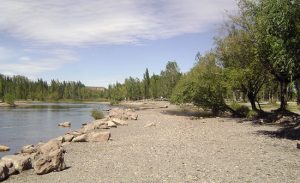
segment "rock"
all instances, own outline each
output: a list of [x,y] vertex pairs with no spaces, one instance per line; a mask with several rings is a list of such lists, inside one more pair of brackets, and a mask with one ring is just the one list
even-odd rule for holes
[[35,156],[33,164],[33,167],[36,174],[40,175],[49,173],[53,171],[61,171],[65,169],[66,167],[66,165],[64,161],[64,155],[65,151],[61,148],[60,148],[45,154],[42,153]]
[[57,139],[60,143],[64,143],[65,141],[64,137],[62,136],[58,136],[60,137],[55,138],[56,141]]
[[155,127],[157,125],[154,123],[150,123],[144,126],[145,127]]
[[110,121],[108,121],[107,126],[111,128],[114,128],[112,127],[116,128],[117,126],[114,122]]
[[120,119],[114,118],[110,119],[113,120],[111,121],[118,125],[125,126],[123,125],[128,125],[128,123],[127,122]]
[[24,146],[21,150],[21,153],[31,154],[36,152],[38,150],[33,146],[35,145],[28,145]]
[[137,120],[138,116],[134,111],[135,110],[130,109],[126,109],[125,112],[124,112],[128,119],[133,120]]
[[300,149],[300,142],[297,143],[297,148]]
[[126,120],[129,118],[125,115],[125,111],[122,109],[118,108],[114,108],[110,110],[109,115],[110,118],[116,118]]
[[111,109],[108,116],[111,118],[115,118],[123,120],[127,120],[128,119],[133,120],[137,120],[138,116],[133,110],[129,109],[126,109],[115,108]]
[[43,153],[41,154],[46,154],[52,151],[54,151],[61,148],[61,144],[62,144],[61,142],[55,139],[53,140],[51,140],[44,144],[38,147],[38,152]]
[[61,145],[64,147],[69,145],[70,144],[72,143],[70,142],[65,142]]
[[71,127],[71,123],[69,122],[61,122],[63,123],[59,123],[58,126],[65,127]]
[[108,129],[108,125],[107,127],[108,121],[106,120],[98,120],[94,121],[93,125],[94,123],[94,129]]
[[94,123],[90,123],[82,127],[79,131],[79,132],[83,133],[87,133],[94,130],[95,128],[95,127]]
[[128,116],[128,119],[135,120],[139,119],[138,118],[138,115],[135,113],[131,111],[129,111],[125,114]]
[[[0,162],[0,170],[1,172],[1,167],[5,168],[3,169],[5,174],[8,176],[13,175],[18,173],[13,164],[11,161],[7,162],[6,162],[2,160]],[[1,182],[1,177],[0,180]]]
[[105,142],[109,140],[111,135],[110,132],[92,132],[88,134],[88,136],[87,140],[90,142]]
[[21,172],[24,170],[27,170],[32,168],[31,159],[29,155],[25,155],[25,156],[21,154],[19,155],[9,155],[2,157],[2,159],[3,161],[8,163],[11,162],[16,170],[16,171]]
[[2,152],[9,151],[11,149],[9,147],[4,145],[0,145],[0,152]]
[[70,132],[69,132],[66,134],[74,135],[74,137],[75,137],[79,136],[83,134],[82,132],[74,131]]
[[87,134],[83,134],[79,136],[78,136],[74,138],[73,138],[72,142],[87,142]]
[[4,162],[0,162],[0,181],[2,181],[8,178],[8,174],[7,171],[8,173],[8,168],[6,166]]
[[82,127],[83,126],[87,125],[87,123],[82,123]]
[[97,126],[96,129],[109,129],[108,124],[102,124],[104,125]]
[[68,134],[67,134],[63,136],[66,143],[67,142],[71,142],[74,137],[74,135]]

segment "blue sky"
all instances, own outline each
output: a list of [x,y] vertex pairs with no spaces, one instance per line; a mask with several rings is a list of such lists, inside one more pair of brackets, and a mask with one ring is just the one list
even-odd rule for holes
[[3,0],[0,4],[0,73],[10,75],[24,75],[32,79],[42,78],[48,81],[52,79],[81,81],[88,86],[106,86],[117,81],[122,82],[126,77],[131,76],[141,78],[146,68],[152,73],[160,73],[168,61],[176,60],[182,72],[186,72],[193,66],[195,55],[199,50],[202,54],[213,47],[213,38],[217,33],[217,28],[224,20],[225,10],[233,11],[236,5],[235,0],[127,0],[120,1],[114,0],[53,0],[49,1],[31,0]]

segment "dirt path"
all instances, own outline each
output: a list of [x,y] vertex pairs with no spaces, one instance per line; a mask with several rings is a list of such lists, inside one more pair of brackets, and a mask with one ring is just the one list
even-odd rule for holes
[[[236,123],[235,119],[215,118],[196,120],[190,120],[189,117],[171,115],[162,113],[163,109],[139,110],[139,121],[130,121],[129,125],[112,129],[112,140],[105,144],[89,143],[78,143],[67,146],[67,152],[65,156],[66,162],[70,168],[64,171],[40,176],[35,175],[32,170],[24,172],[20,175],[10,177],[6,182],[112,182],[265,182],[296,182],[300,182],[300,151],[295,148],[295,142],[290,140],[272,138],[257,133],[261,130],[275,130],[275,127],[263,126],[254,126],[248,123]],[[144,128],[144,125],[155,122],[156,126]]]

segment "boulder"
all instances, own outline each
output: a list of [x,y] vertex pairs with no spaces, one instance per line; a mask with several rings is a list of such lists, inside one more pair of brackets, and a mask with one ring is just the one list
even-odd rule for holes
[[108,121],[107,126],[110,128],[116,128],[117,126],[114,122],[110,121]]
[[128,118],[126,114],[125,115],[125,110],[118,108],[114,108],[110,110],[109,115],[110,118],[116,118],[124,120],[127,120]]
[[21,153],[31,154],[36,152],[38,150],[33,146],[35,145],[28,145],[24,146],[21,150]]
[[2,152],[9,151],[11,149],[9,147],[4,145],[0,145],[0,152]]
[[58,126],[65,127],[71,127],[71,123],[69,122],[61,122],[63,123],[59,123]]
[[54,139],[57,140],[61,143],[64,143],[65,141],[64,136],[60,136]]
[[2,160],[7,163],[12,163],[14,167],[17,170],[15,171],[22,172],[23,170],[27,170],[32,168],[31,159],[29,155],[24,155],[21,154],[17,155],[9,155],[2,157]]
[[7,162],[6,162],[2,160],[1,162],[0,160],[0,168],[1,166],[4,167],[4,171],[7,176],[13,175],[18,173],[13,164],[11,161]]
[[110,132],[92,132],[88,134],[87,141],[90,142],[107,142],[110,138],[111,135]]
[[87,142],[87,134],[83,134],[79,136],[78,136],[74,138],[73,138],[72,142]]
[[67,134],[74,135],[74,137],[82,135],[84,133],[77,131],[70,131],[72,132],[68,132]]
[[74,135],[68,134],[67,134],[63,136],[66,143],[67,142],[71,142],[74,137]]
[[2,181],[8,178],[8,174],[7,171],[8,173],[8,168],[6,166],[4,162],[0,162],[0,181]]
[[66,167],[66,165],[64,161],[64,155],[65,151],[61,148],[48,152],[50,153],[40,153],[35,156],[33,163],[33,167],[36,174],[40,175],[49,173],[53,171],[61,171],[65,169]]
[[96,129],[109,129],[108,124],[103,124],[98,126],[97,125]]
[[87,133],[94,130],[95,128],[95,127],[94,123],[90,123],[82,127],[79,131],[79,132],[83,133]]
[[133,120],[137,120],[138,116],[134,111],[135,110],[129,109],[122,109],[118,108],[115,108],[111,109],[108,116],[111,118],[115,118],[123,120],[128,120],[126,119]]
[[137,120],[138,119],[138,115],[134,112],[130,110],[127,110],[126,113],[128,119],[133,120]]
[[54,151],[61,148],[61,144],[62,144],[61,142],[55,139],[48,141],[47,143],[43,144],[38,147],[38,152],[45,154],[50,153],[48,152]]
[[108,125],[108,121],[106,120],[98,120],[93,123],[94,124],[94,128],[97,129],[109,129]]
[[125,121],[117,118],[112,118],[112,120],[111,118],[112,122],[116,123],[115,124],[123,126],[127,125],[129,124]]

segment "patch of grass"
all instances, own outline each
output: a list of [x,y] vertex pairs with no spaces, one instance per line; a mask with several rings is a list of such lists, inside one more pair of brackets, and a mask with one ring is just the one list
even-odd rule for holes
[[97,109],[93,109],[91,112],[91,116],[96,120],[105,118],[104,117],[104,115],[102,111],[102,110]]

